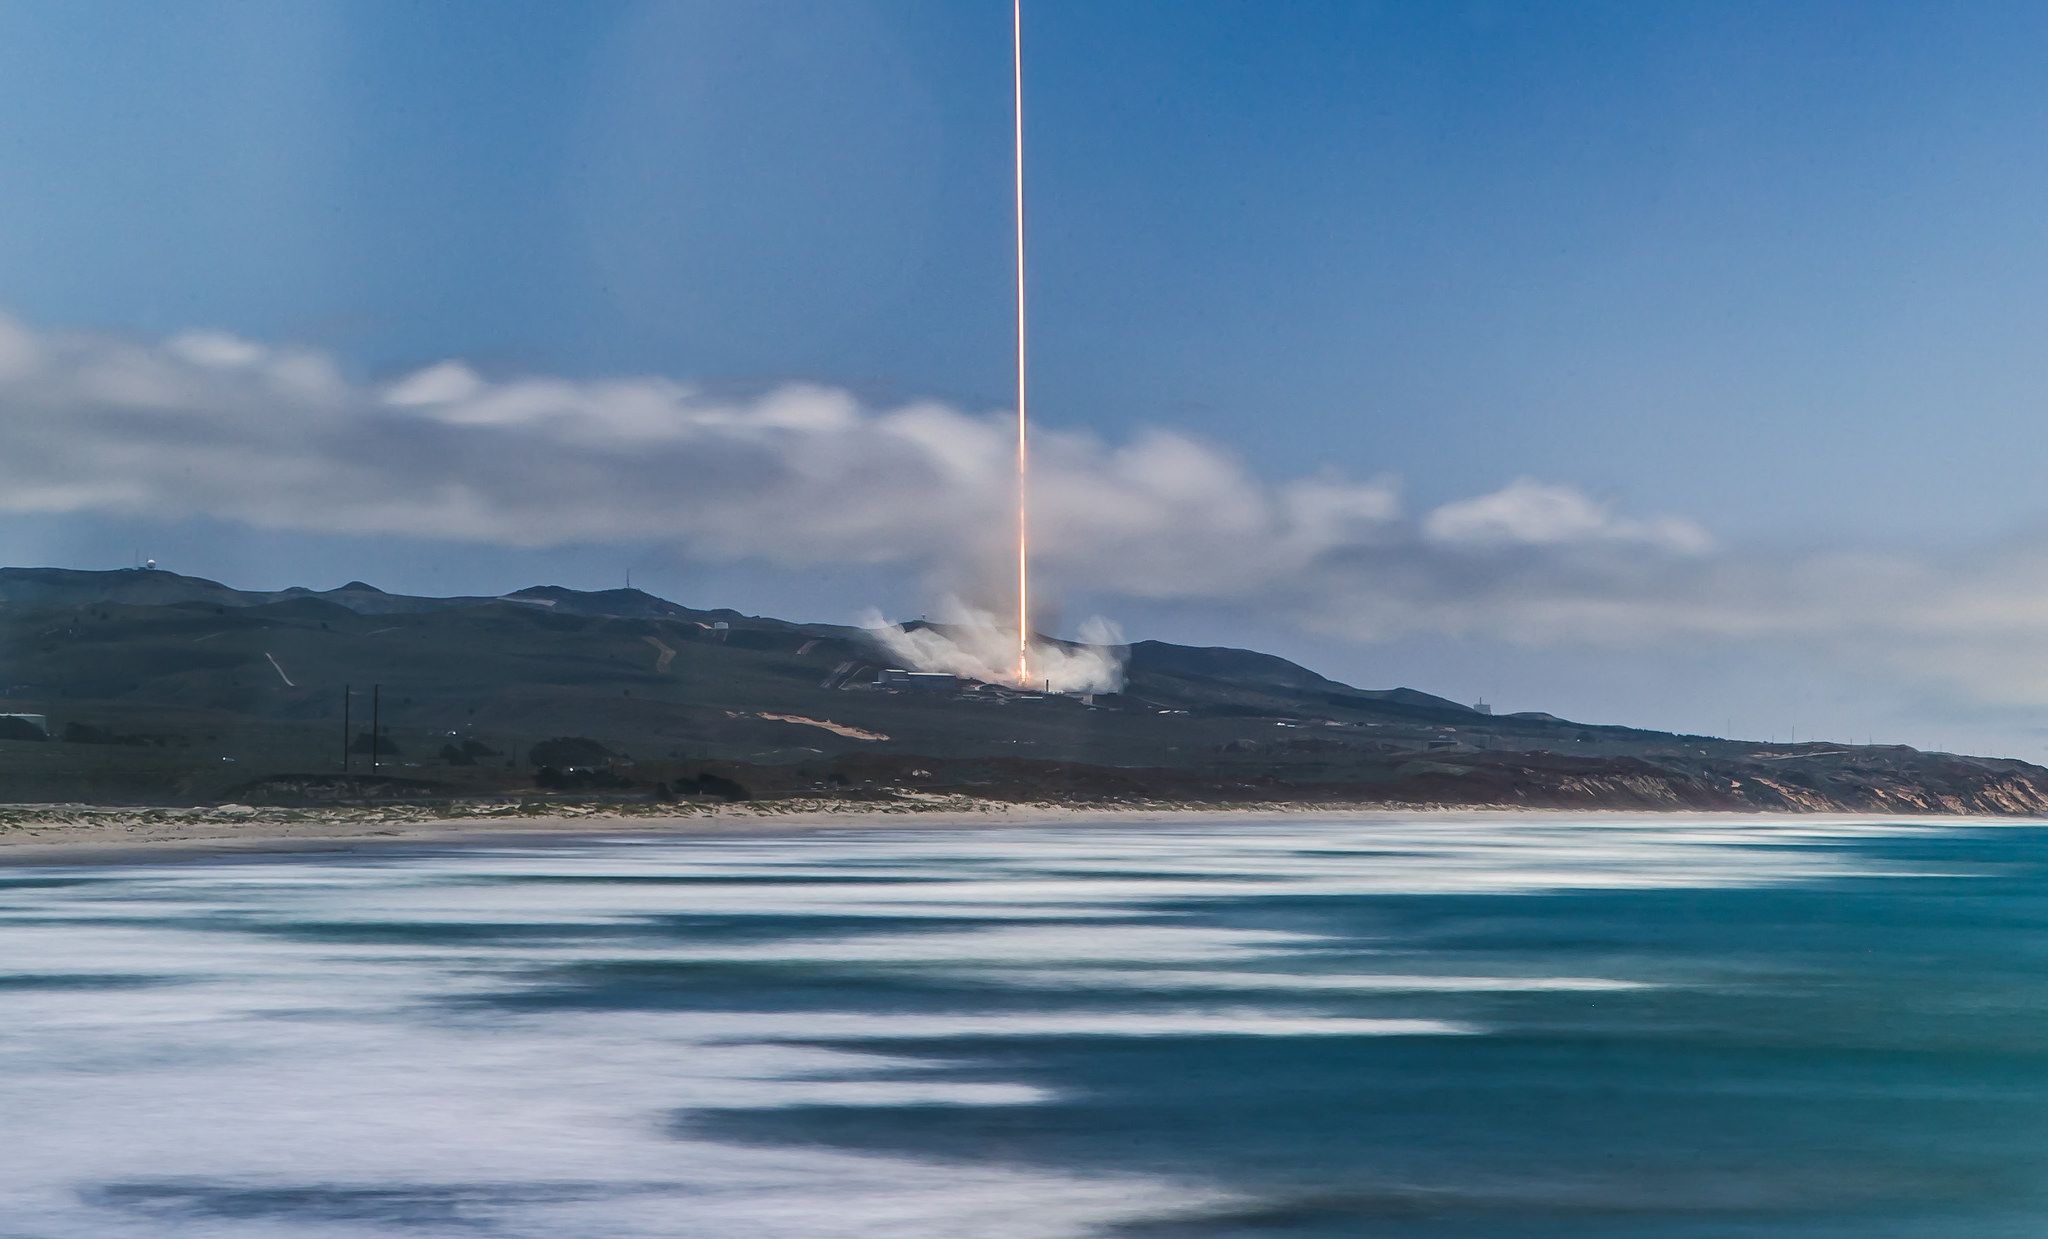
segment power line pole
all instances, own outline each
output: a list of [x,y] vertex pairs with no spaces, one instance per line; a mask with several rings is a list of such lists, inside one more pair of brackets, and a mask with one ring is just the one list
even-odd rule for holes
[[350,752],[352,741],[351,699],[352,695],[351,686],[345,683],[344,690],[342,765],[343,774],[349,772],[351,763]]
[[378,769],[381,734],[380,711],[381,684],[373,684],[373,705],[370,758],[373,773]]

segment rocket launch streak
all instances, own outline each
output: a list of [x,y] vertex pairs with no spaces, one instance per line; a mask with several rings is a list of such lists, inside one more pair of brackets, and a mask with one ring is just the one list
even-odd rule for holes
[[1029,662],[1029,542],[1025,295],[1023,111],[1021,72],[1021,0],[1013,0],[1013,99],[1015,171],[1016,348],[1017,484],[1017,619],[1018,623],[1017,680],[1020,687],[1030,687],[1032,680]]
[[907,668],[962,677],[986,684],[1008,679],[1020,688],[1082,694],[1121,692],[1124,684],[1127,648],[1117,627],[1097,616],[1081,626],[1078,643],[1048,642],[1034,650],[1031,641],[1028,379],[1026,341],[1026,281],[1022,61],[1022,0],[1012,0],[1014,144],[1016,462],[1015,483],[1015,623],[1014,646],[1002,616],[952,602],[962,619],[943,628],[890,626],[876,612],[865,624],[885,652]]

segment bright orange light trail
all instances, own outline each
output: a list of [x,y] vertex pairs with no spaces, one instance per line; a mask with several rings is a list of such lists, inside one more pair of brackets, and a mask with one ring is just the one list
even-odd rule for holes
[[1016,346],[1017,472],[1017,583],[1018,652],[1017,673],[1019,687],[1029,687],[1032,682],[1029,665],[1029,560],[1025,294],[1023,111],[1021,72],[1021,0],[1013,0],[1013,96],[1015,171]]

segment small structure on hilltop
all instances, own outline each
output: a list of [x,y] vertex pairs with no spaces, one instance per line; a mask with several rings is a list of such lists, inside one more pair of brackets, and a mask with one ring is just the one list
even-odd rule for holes
[[875,682],[877,686],[886,689],[938,693],[950,693],[965,687],[968,682],[950,673],[912,671],[900,668],[884,668],[878,671]]

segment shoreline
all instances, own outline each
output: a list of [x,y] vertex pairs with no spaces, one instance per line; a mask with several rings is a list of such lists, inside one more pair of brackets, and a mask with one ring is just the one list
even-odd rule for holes
[[363,806],[281,809],[229,805],[188,810],[74,805],[0,806],[0,867],[22,864],[87,864],[444,846],[543,845],[598,839],[775,838],[845,830],[946,830],[1105,825],[1183,820],[1195,814],[1258,820],[1328,813],[1391,815],[1455,811],[1431,807],[1099,805],[971,800],[957,797],[885,802],[775,801],[710,806],[626,805],[479,806],[470,813],[450,813],[447,806]]
[[1229,805],[1023,803],[936,796],[927,800],[886,802],[776,801],[713,806],[490,805],[452,814],[445,805],[277,809],[232,805],[187,809],[57,805],[0,805],[0,866],[126,864],[444,847],[567,845],[595,840],[783,838],[850,830],[969,830],[1139,825],[1197,820],[1262,822],[1335,816],[1360,821],[1429,818],[1556,820],[1716,821],[1729,823],[1870,822],[1894,818],[1902,825],[2043,825],[2042,819],[1974,815],[1601,808],[1571,809],[1482,806],[1291,803]]

